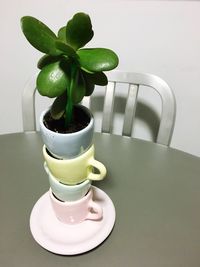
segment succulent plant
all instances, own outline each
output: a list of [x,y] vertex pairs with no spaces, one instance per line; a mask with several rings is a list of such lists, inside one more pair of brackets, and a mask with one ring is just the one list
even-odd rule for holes
[[82,48],[92,39],[94,34],[90,18],[86,13],[76,13],[70,21],[68,21],[66,25],[60,28],[57,35],[43,23],[34,17],[28,16],[21,17],[21,24],[22,30],[26,38],[32,46],[44,54],[37,64],[40,71],[37,77],[36,85],[38,91],[42,96],[46,96],[55,99],[51,107],[51,117],[56,120],[64,116],[66,129],[73,120],[73,107],[82,100],[84,96],[92,95],[95,85],[105,86],[108,82],[104,71],[108,71],[114,69],[118,64],[118,57],[112,50],[105,48]]

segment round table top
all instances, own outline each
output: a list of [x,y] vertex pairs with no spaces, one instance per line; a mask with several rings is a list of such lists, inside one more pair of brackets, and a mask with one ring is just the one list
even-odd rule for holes
[[72,266],[76,267],[93,266],[97,267],[104,266],[145,266],[152,267],[161,266],[170,267],[185,266],[200,267],[200,158],[191,155],[174,149],[142,140],[106,134],[95,134],[94,138],[95,150],[95,158],[103,163],[107,169],[107,177],[102,181],[93,184],[103,190],[112,200],[116,209],[116,223],[111,235],[97,248],[85,254],[74,256],[61,256],[48,252],[37,244],[32,237],[29,228],[29,219],[31,211],[35,203],[49,188],[47,176],[43,169],[42,142],[39,133],[17,133],[17,134],[0,135],[0,145],[1,149],[0,160],[1,179],[0,192],[0,266],[45,266],[52,267]]

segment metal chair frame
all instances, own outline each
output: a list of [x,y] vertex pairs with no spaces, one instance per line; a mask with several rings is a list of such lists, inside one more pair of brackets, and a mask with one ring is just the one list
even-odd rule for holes
[[[166,82],[159,77],[151,74],[121,72],[117,71],[113,71],[107,74],[108,82],[104,99],[104,106],[102,116],[102,127],[101,132],[106,133],[112,133],[112,125],[113,111],[116,83],[124,83],[129,85],[128,94],[126,99],[126,103],[122,133],[123,136],[131,136],[135,115],[137,99],[138,93],[140,86],[148,86],[154,89],[160,95],[162,102],[162,109],[159,128],[156,140],[157,143],[169,146],[171,139],[174,127],[176,111],[176,103],[175,98],[173,92]],[[36,76],[34,76],[27,83],[23,92],[22,99],[23,125],[24,132],[31,131],[36,131],[35,106],[35,101],[36,83],[35,85]],[[85,97],[82,102],[86,107],[90,108],[91,97]]]

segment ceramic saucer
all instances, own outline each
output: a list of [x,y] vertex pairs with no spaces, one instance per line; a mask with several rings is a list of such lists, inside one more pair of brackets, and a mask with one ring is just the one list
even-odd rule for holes
[[30,218],[30,226],[31,232],[36,242],[44,248],[54,253],[64,255],[74,255],[83,253],[88,251],[94,248],[103,242],[109,235],[113,228],[115,221],[115,208],[112,201],[107,194],[103,191],[96,187],[92,186],[94,195],[93,199],[103,208],[103,218],[99,221],[95,221],[87,220],[81,223],[74,225],[68,225],[61,222],[57,219],[52,208],[49,196],[49,192],[47,192],[37,201],[32,210]]

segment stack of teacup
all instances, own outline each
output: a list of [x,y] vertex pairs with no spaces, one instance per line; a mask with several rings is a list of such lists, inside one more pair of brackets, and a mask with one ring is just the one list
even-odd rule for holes
[[[106,170],[105,166],[94,158],[95,154],[95,150],[93,142],[94,120],[92,114],[90,120],[90,121],[86,128],[74,133],[66,134],[57,133],[48,129],[43,122],[43,118],[46,112],[45,110],[40,118],[40,130],[44,144],[43,149],[43,155],[45,160],[44,167],[49,177],[50,187],[49,193],[53,209],[57,218],[61,221],[68,224],[73,224],[80,223],[87,219],[94,220],[98,220],[102,218],[102,209],[93,199],[93,190],[91,184],[93,180],[102,180],[106,174]],[[86,112],[90,112],[87,109]]]

